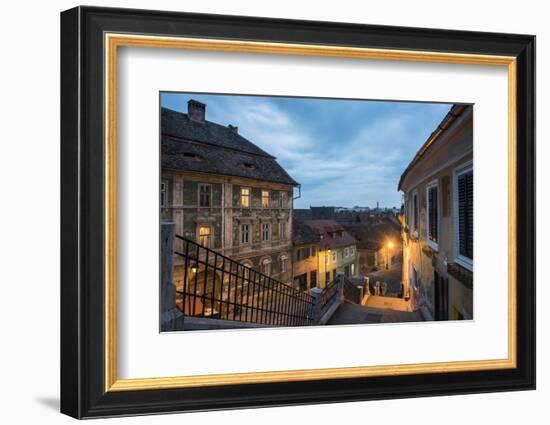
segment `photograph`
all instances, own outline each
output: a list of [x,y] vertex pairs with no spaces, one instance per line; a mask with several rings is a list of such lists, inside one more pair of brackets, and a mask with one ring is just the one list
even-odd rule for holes
[[473,144],[473,104],[454,103],[246,95],[163,91],[159,95],[160,166],[159,185],[160,247],[160,332],[336,325],[354,325],[463,320],[473,320],[474,211]]

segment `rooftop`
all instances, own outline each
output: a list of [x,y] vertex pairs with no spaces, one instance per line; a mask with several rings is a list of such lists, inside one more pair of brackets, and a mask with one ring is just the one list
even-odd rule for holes
[[205,120],[204,115],[205,105],[190,101],[190,107],[202,107],[202,119],[193,119],[190,115],[165,108],[161,109],[162,170],[185,171],[241,177],[291,185],[299,184],[280,166],[274,157],[240,135],[237,128],[232,126],[225,126]]
[[333,220],[307,220],[303,222],[316,231],[317,231],[321,238],[319,245],[321,249],[334,249],[346,246],[355,245],[357,241],[339,224]]
[[304,222],[300,220],[294,219],[293,222],[293,230],[292,239],[293,245],[302,245],[306,244],[317,243],[321,240],[319,232],[313,228],[309,226]]
[[410,162],[401,176],[398,185],[398,190],[401,190],[403,182],[410,171],[421,159],[431,147],[435,143],[439,140],[444,133],[448,131],[454,121],[468,109],[473,107],[470,105],[464,105],[454,104],[447,114],[417,152],[411,162]]
[[399,224],[388,219],[382,219],[382,220],[375,222],[351,224],[343,226],[357,241],[357,247],[361,249],[366,249],[377,250],[381,249],[388,240],[399,241],[401,237]]

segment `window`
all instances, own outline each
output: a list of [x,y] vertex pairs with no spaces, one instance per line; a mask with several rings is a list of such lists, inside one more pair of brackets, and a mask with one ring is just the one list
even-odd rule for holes
[[271,268],[271,260],[269,259],[263,259],[261,263],[261,270],[262,274],[269,276],[270,276]]
[[349,257],[349,248],[345,247],[347,248],[344,248],[344,256],[345,258]]
[[316,254],[316,248],[317,247],[313,246],[309,249],[311,249],[311,256],[315,256]]
[[244,280],[246,281],[250,281],[251,279],[251,270],[253,266],[251,262],[247,261],[246,261],[241,264],[244,266]]
[[283,222],[279,223],[279,239],[282,239],[280,240],[286,239],[287,235],[286,234],[287,225],[286,222]]
[[427,203],[426,207],[427,211],[427,238],[432,247],[437,249],[438,237],[439,214],[438,207],[438,187],[437,182],[427,185],[427,197],[426,201]]
[[210,207],[211,205],[211,185],[201,184],[199,186],[199,206],[202,207]]
[[249,208],[250,204],[250,189],[248,188],[241,188],[241,207],[244,208]]
[[317,285],[317,272],[316,270],[312,270],[310,273],[310,288],[316,287]]
[[414,230],[418,231],[418,217],[419,213],[418,208],[418,194],[419,193],[415,192],[412,197],[412,223]]
[[263,223],[262,226],[262,241],[269,241],[270,237],[270,224],[268,223]]
[[354,247],[350,247],[349,250],[349,254],[352,258],[355,254],[355,249]]
[[332,261],[335,262],[336,262],[337,258],[337,253],[334,251],[332,254]]
[[280,258],[280,273],[284,273],[286,272],[288,267],[287,266],[287,259],[288,259],[286,255],[282,255]]
[[209,247],[211,232],[211,230],[209,226],[200,226],[199,229],[199,244],[204,246]]
[[455,240],[458,256],[459,263],[471,268],[473,257],[473,168],[470,166],[456,172],[455,197]]
[[268,208],[269,206],[269,191],[262,190],[261,193],[261,200],[262,208]]
[[161,182],[160,191],[160,206],[164,208],[165,207],[167,206],[166,197],[167,199],[167,185],[165,182]]
[[241,244],[248,244],[249,242],[249,233],[250,235],[249,228],[249,224],[242,224],[241,227]]
[[284,192],[280,192],[279,203],[279,207],[282,209],[286,208],[287,202],[287,197],[286,199],[287,194]]

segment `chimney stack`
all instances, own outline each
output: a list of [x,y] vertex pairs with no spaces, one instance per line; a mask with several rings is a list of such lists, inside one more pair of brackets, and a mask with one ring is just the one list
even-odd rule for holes
[[192,99],[188,101],[188,117],[192,120],[201,123],[205,123],[205,113],[206,105],[198,101]]
[[231,130],[235,133],[238,133],[238,127],[236,126],[234,126],[230,124],[229,123],[228,128]]

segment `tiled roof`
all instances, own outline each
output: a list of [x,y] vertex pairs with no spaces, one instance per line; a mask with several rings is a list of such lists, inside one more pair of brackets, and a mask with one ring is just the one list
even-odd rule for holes
[[[333,220],[307,220],[303,222],[315,230],[317,230],[322,236],[322,238],[319,245],[321,249],[334,249],[346,246],[355,245],[357,241],[339,224]],[[342,233],[342,236],[337,235],[331,236],[335,233]]]
[[358,223],[356,224],[344,225],[345,229],[357,240],[357,247],[361,249],[366,249],[377,250],[381,249],[388,240],[399,242],[401,237],[400,232],[400,228],[398,224],[390,221],[387,219],[380,220],[382,221],[371,223]]
[[293,219],[293,228],[292,241],[294,245],[301,245],[313,243],[318,243],[320,240],[320,235],[318,231],[309,226],[301,220]]
[[197,122],[189,119],[188,115],[168,109],[162,108],[161,112],[162,166],[162,170],[186,171],[242,177],[291,185],[299,184],[277,163],[275,158],[238,134],[235,130],[209,121]]

